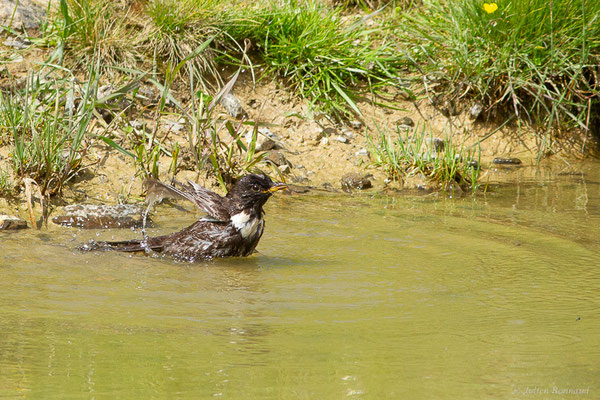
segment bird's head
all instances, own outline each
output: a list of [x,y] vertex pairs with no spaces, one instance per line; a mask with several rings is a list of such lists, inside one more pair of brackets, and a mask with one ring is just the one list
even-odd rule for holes
[[243,177],[238,181],[234,185],[226,196],[233,202],[232,206],[239,210],[253,208],[259,211],[273,193],[279,190],[286,189],[287,185],[280,183],[273,182],[269,177],[264,174],[257,175],[251,174]]

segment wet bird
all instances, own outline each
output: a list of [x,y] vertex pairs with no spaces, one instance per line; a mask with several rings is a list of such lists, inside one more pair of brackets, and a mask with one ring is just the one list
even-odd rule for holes
[[183,261],[203,260],[224,257],[248,256],[253,253],[264,231],[264,215],[263,206],[274,192],[288,188],[285,184],[275,183],[265,175],[252,175],[245,176],[235,183],[227,195],[223,197],[197,184],[188,181],[188,185],[176,182],[172,185],[153,180],[147,182],[149,196],[183,198],[192,202],[208,214],[183,230],[166,235],[136,240],[109,242],[92,242],[83,246],[83,250],[101,249],[128,252],[155,252]]

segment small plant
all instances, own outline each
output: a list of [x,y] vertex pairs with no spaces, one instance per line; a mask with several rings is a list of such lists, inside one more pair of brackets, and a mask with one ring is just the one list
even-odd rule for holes
[[[38,184],[44,197],[60,192],[65,182],[71,179],[79,169],[86,151],[84,144],[84,138],[93,114],[95,92],[97,84],[93,77],[83,88],[78,86],[73,79],[58,78],[38,72],[30,75],[25,89],[21,91],[14,90],[0,94],[0,123],[2,134],[10,137],[9,147],[12,169],[20,179],[31,178]],[[75,93],[82,94],[75,106]]]
[[[213,117],[213,109],[223,96],[230,92],[238,78],[241,68],[227,84],[214,96],[208,96],[196,87],[197,68],[191,61],[205,50],[215,37],[211,37],[198,46],[194,51],[176,65],[167,67],[164,81],[160,82],[152,78],[148,78],[161,92],[161,97],[154,113],[154,132],[148,133],[142,128],[142,138],[131,138],[131,129],[126,131],[132,151],[126,149],[109,137],[101,136],[100,139],[116,150],[132,158],[143,179],[151,176],[158,178],[160,174],[159,160],[162,154],[172,158],[168,172],[173,176],[177,173],[180,144],[175,141],[170,151],[165,144],[166,136],[159,142],[156,138],[159,118],[168,110],[166,105],[169,101],[181,112],[181,116],[189,126],[188,133],[188,146],[198,169],[212,168],[221,186],[225,189],[241,175],[247,172],[253,172],[256,164],[262,160],[265,154],[255,155],[255,149],[257,134],[257,125],[247,122],[240,122],[235,125],[230,121],[221,121]],[[178,73],[183,67],[188,67],[189,71],[188,77],[190,81],[191,103],[186,106],[173,96],[171,88]],[[247,147],[243,142],[242,137],[246,125],[254,126],[252,139]],[[248,47],[248,43],[244,50],[244,58]]]
[[469,149],[454,147],[450,136],[443,140],[435,140],[432,135],[427,135],[424,129],[419,130],[417,126],[412,132],[412,136],[407,133],[404,137],[400,131],[395,132],[398,136],[396,140],[391,139],[390,134],[385,131],[378,130],[379,140],[376,144],[372,137],[368,136],[369,145],[374,158],[373,165],[383,168],[389,177],[395,180],[421,173],[430,180],[439,183],[444,190],[451,189],[455,184],[464,189],[477,190],[480,170],[479,153]]
[[247,173],[254,173],[259,172],[255,167],[258,162],[262,161],[266,153],[255,155],[256,140],[258,132],[258,125],[255,125],[252,131],[252,138],[248,146],[243,143],[242,136],[244,132],[243,128],[243,124],[239,124],[235,127],[229,120],[224,124],[224,129],[229,135],[229,139],[223,139],[219,134],[219,130],[214,124],[209,130],[211,137],[211,145],[209,158],[217,178],[221,186],[225,189],[241,176]]
[[154,55],[156,61],[168,65],[177,65],[185,60],[189,67],[188,71],[194,71],[199,82],[204,83],[204,74],[208,73],[218,81],[219,77],[214,60],[213,52],[207,46],[203,46],[203,52],[197,52],[198,47],[203,45],[209,39],[207,44],[212,43],[216,29],[213,21],[219,13],[218,7],[221,1],[209,0],[188,0],[184,1],[172,0],[150,0],[145,8],[145,12],[151,22],[152,30],[144,45],[147,53]]
[[[209,160],[216,176],[224,191],[241,175],[248,172],[255,172],[255,166],[266,154],[255,155],[256,143],[258,132],[258,124],[241,122],[235,125],[230,121],[221,122],[211,117],[215,105],[232,90],[241,71],[241,66],[237,72],[215,97],[207,96],[199,90],[193,98],[191,106],[192,136],[189,141],[197,151],[195,153],[199,166]],[[247,147],[242,141],[242,137],[245,132],[243,128],[248,125],[253,126],[251,139]],[[246,42],[243,57],[245,56],[250,44]],[[193,80],[191,82],[192,91],[194,91]]]
[[6,166],[2,167],[0,165],[0,196],[4,196],[7,197],[13,194],[15,190],[15,186],[14,182],[12,178],[12,171],[7,164]]

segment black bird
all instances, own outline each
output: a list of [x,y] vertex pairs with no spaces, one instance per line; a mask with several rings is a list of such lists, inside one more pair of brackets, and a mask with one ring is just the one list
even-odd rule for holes
[[253,253],[264,231],[263,205],[275,191],[288,188],[285,184],[275,183],[265,175],[246,175],[235,184],[224,198],[219,195],[190,181],[187,185],[176,182],[172,186],[152,179],[147,183],[149,195],[158,193],[158,197],[180,197],[189,200],[208,214],[183,230],[166,235],[137,240],[110,242],[92,242],[83,246],[82,250],[92,250],[97,249],[130,252],[151,251],[172,257],[179,260],[192,262],[196,260],[203,260],[224,257],[247,256]]

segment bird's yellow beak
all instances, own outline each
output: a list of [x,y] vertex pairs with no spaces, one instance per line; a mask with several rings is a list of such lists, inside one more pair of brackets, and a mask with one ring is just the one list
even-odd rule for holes
[[262,192],[265,193],[273,193],[280,190],[284,190],[288,188],[288,187],[286,184],[282,183],[276,183],[268,189]]

